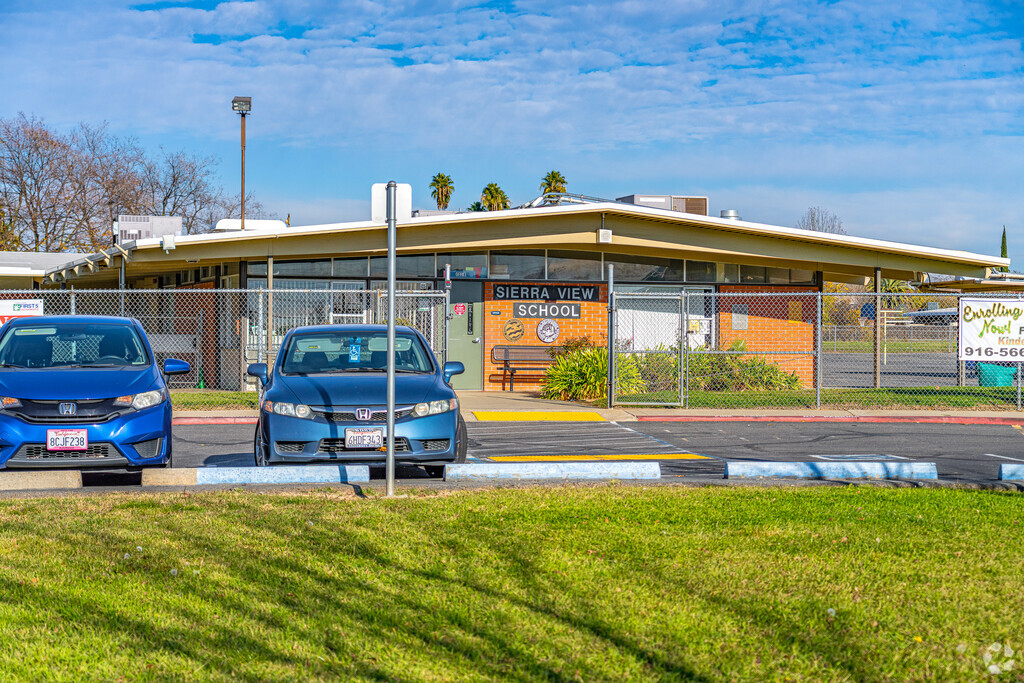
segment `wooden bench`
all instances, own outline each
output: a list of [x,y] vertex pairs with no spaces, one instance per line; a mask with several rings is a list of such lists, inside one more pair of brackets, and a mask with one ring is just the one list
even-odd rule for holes
[[498,345],[492,348],[491,358],[494,363],[501,365],[502,373],[502,390],[505,391],[505,379],[508,375],[509,383],[509,391],[514,391],[514,379],[516,371],[541,371],[546,370],[556,361],[551,355],[552,351],[560,351],[562,347],[554,346],[520,346]]

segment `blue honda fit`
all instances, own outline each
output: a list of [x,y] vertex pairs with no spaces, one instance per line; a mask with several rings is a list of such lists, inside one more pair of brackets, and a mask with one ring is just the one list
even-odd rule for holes
[[171,407],[164,375],[187,373],[191,369],[187,362],[167,358],[160,369],[140,323],[132,319],[96,316],[43,316],[10,320],[0,328],[0,468],[45,468],[62,467],[123,469],[149,465],[171,466]]
[[[332,325],[294,328],[285,337],[272,371],[263,363],[249,365],[249,373],[259,378],[265,388],[254,443],[255,465],[323,461],[381,463],[385,460],[387,329],[384,325]],[[440,367],[424,338],[412,328],[397,325],[395,344],[395,457],[398,462],[421,465],[434,477],[442,472],[444,463],[465,462],[467,451],[466,426],[459,412],[457,396],[450,385],[451,376],[465,371],[462,363],[451,361]]]

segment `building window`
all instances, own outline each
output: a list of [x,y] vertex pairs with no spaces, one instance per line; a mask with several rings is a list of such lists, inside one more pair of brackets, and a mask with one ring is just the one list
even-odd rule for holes
[[740,265],[740,282],[743,284],[762,284],[766,282],[766,269],[762,266],[756,266]]
[[446,263],[451,265],[451,278],[456,279],[476,279],[487,278],[487,256],[483,253],[438,253],[436,261],[436,277],[443,277]]
[[684,278],[684,261],[680,260],[649,257],[616,255],[606,258],[604,262],[614,264],[614,276],[616,281],[657,282],[682,282]]
[[576,252],[549,250],[547,257],[547,278],[551,280],[588,281],[597,281],[601,279],[601,253]]
[[353,278],[364,278],[368,276],[368,261],[367,257],[361,257],[357,258],[337,258],[333,259],[333,275],[336,277]]
[[816,284],[815,271],[807,270],[791,269],[790,272],[790,282],[793,284]]
[[[434,253],[418,255],[400,255],[396,257],[396,277],[412,278],[417,277],[433,277],[435,272]],[[387,277],[387,256],[370,257],[370,277]]]
[[540,280],[545,278],[545,252],[541,250],[523,250],[521,251],[491,251],[490,256],[490,275],[492,279]]
[[698,261],[686,260],[686,282],[700,282],[709,283],[716,282],[717,272],[717,264],[713,262]]

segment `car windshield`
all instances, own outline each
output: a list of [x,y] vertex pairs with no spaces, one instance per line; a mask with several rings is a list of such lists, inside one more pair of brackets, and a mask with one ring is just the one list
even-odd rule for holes
[[81,367],[143,366],[148,363],[147,355],[137,332],[132,325],[109,323],[50,322],[37,326],[8,326],[0,341],[0,368],[36,368],[43,369]]
[[[347,372],[386,372],[387,362],[387,340],[386,331],[376,332],[330,332],[302,333],[294,335],[289,342],[282,365],[282,372],[286,374],[336,373]],[[434,371],[430,354],[416,336],[396,334],[395,343],[396,372],[417,373],[430,373]]]

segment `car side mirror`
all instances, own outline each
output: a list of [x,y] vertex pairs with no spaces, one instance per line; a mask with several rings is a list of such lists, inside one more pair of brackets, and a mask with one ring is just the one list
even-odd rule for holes
[[247,368],[247,374],[258,378],[263,386],[268,382],[268,367],[266,363],[252,363]]
[[188,373],[191,369],[191,365],[185,361],[173,358],[168,358],[163,361],[163,373],[167,375],[179,375]]
[[449,361],[444,364],[443,371],[445,381],[450,382],[452,376],[463,373],[465,371],[465,367],[463,363],[458,361]]

